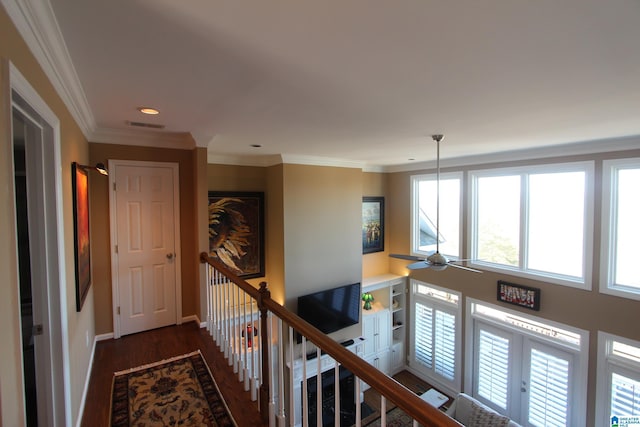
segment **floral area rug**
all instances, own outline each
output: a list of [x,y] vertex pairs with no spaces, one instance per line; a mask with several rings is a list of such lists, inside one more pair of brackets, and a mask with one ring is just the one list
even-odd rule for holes
[[[409,427],[413,426],[413,420],[403,411],[397,407],[387,412],[386,417],[386,422],[385,426],[392,427]],[[381,418],[378,419],[366,425],[366,427],[381,427]]]
[[111,408],[111,427],[193,426],[236,426],[236,425],[201,354],[197,351],[192,353],[125,371],[114,373]]

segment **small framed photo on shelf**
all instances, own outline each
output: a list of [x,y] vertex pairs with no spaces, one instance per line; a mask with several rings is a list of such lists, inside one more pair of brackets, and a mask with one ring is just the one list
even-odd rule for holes
[[540,289],[531,287],[524,286],[506,282],[501,280],[497,282],[497,299],[500,301],[516,305],[537,311],[540,311]]

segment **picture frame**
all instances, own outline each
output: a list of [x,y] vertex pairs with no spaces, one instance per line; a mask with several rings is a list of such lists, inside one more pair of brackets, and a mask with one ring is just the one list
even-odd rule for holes
[[87,171],[75,162],[72,162],[72,169],[73,216],[74,220],[74,253],[76,272],[76,287],[76,311],[80,312],[89,290],[91,283],[91,267],[89,201],[88,189],[89,185]]
[[384,197],[363,197],[362,202],[362,242],[363,254],[367,254],[384,251]]
[[538,311],[540,310],[540,302],[541,292],[539,288],[536,288],[515,284],[500,280],[497,283],[497,298],[499,301]]
[[264,223],[264,192],[257,192],[210,191],[208,194],[209,254],[219,259],[239,277],[246,279],[265,276],[265,253],[264,244],[265,240]]

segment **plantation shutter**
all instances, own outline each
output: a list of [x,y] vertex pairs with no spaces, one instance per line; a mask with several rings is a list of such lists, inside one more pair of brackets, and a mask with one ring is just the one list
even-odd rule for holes
[[435,319],[435,372],[452,381],[455,376],[455,316],[437,309]]
[[415,321],[415,359],[430,369],[433,367],[433,309],[419,302],[416,302],[415,307],[416,316]]
[[510,339],[492,333],[483,328],[479,332],[477,349],[478,353],[477,382],[477,394],[505,410],[507,409],[507,404],[509,380],[509,355]]
[[531,351],[529,395],[529,405],[528,422],[536,426],[563,426],[568,425],[569,387],[569,360],[551,355],[534,348]]
[[622,416],[640,416],[640,382],[615,373],[612,374],[611,389],[611,415]]

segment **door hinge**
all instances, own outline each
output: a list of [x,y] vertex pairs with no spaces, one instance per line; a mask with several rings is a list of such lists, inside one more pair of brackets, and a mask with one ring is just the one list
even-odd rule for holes
[[116,191],[116,182],[114,182],[113,185],[113,191]]
[[32,326],[32,335],[35,336],[43,335],[43,325],[41,324],[37,324]]
[[120,315],[121,313],[120,306],[118,306],[117,309],[117,315]]
[[115,253],[118,254],[118,245],[115,245]]

